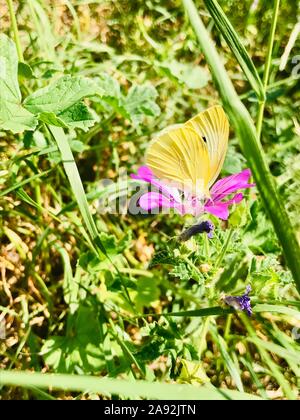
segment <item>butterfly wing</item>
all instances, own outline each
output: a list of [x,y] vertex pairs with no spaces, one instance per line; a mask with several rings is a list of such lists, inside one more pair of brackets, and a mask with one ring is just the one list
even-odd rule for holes
[[167,129],[151,142],[146,155],[146,164],[153,172],[157,177],[166,181],[171,181],[173,185],[182,190],[187,190],[198,195],[208,195],[208,185],[210,177],[210,164],[208,150],[207,146],[203,140],[193,128],[182,125],[175,128]]
[[[209,187],[215,182],[222,168],[226,154],[228,145],[229,129],[229,125],[227,117],[222,107],[220,106],[214,106],[200,113],[188,121],[184,125],[185,127],[194,129],[204,140],[207,146],[210,163],[209,173],[210,171],[209,180]],[[198,162],[202,162],[199,159]]]

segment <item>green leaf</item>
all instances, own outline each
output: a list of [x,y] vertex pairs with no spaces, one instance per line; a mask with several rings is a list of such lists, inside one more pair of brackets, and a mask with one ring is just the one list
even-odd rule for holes
[[71,140],[70,143],[71,150],[74,152],[81,153],[89,148],[88,147],[88,146],[81,141],[79,140]]
[[10,130],[14,133],[22,132],[25,130],[34,130],[38,122],[35,116],[31,114],[28,110],[24,109],[21,103],[22,99],[18,81],[18,60],[16,48],[14,42],[5,35],[1,33],[0,38],[0,119],[0,128],[6,130]]
[[52,125],[49,129],[52,135],[55,140],[62,158],[65,170],[80,211],[92,241],[96,246],[95,251],[99,247],[105,256],[106,252],[101,242],[98,231],[88,204],[83,186],[73,154],[63,129]]
[[64,337],[58,336],[54,336],[46,340],[42,348],[41,353],[44,358],[46,364],[52,367],[56,372],[63,373],[73,373],[79,369],[86,373],[99,372],[104,366],[105,362],[103,353],[101,347],[102,342],[99,322],[93,309],[81,306],[75,314],[69,321],[71,325],[70,330],[68,335]]
[[18,75],[26,79],[34,79],[35,77],[32,68],[27,64],[23,62],[19,62],[18,65]]
[[225,158],[224,165],[223,163],[222,173],[230,175],[233,174],[241,172],[245,167],[246,161],[246,160],[242,154],[238,152],[234,146],[233,145],[229,145],[226,157]]
[[67,128],[79,128],[86,132],[92,126],[99,120],[98,116],[83,103],[82,102],[78,102],[72,106],[61,113],[57,114],[57,115],[53,112],[44,112],[39,114],[39,120],[49,125],[53,125],[58,127]]
[[143,307],[145,307],[149,306],[160,298],[160,290],[157,285],[157,283],[154,279],[144,278],[140,278],[137,285],[137,295],[135,299],[136,305],[137,303],[137,308],[141,311]]
[[173,77],[177,79],[180,83],[185,84],[188,88],[193,89],[200,89],[206,86],[211,77],[207,69],[203,67],[197,66],[193,64],[187,63],[181,63],[176,60],[172,60],[171,62],[165,62],[158,65],[163,68],[165,72],[170,74]]
[[113,255],[117,255],[123,252],[128,247],[131,240],[131,236],[124,236],[124,238],[120,240],[116,240],[118,239],[113,235],[110,235],[104,232],[101,232],[99,236],[101,241],[103,245],[106,250],[107,254],[113,256]]
[[75,281],[73,276],[71,264],[69,256],[65,249],[57,245],[56,247],[61,256],[63,262],[64,270],[63,290],[64,294],[64,298],[65,302],[69,305],[71,314],[75,313],[78,307],[78,298],[79,284]]
[[97,79],[97,83],[102,90],[103,90],[102,99],[114,108],[120,108],[121,106],[122,96],[120,88],[118,81],[113,78],[109,75],[105,73],[104,73]]
[[143,85],[135,85],[131,87],[126,97],[123,102],[123,106],[128,118],[130,118],[135,125],[139,125],[145,116],[156,116],[160,115],[160,109],[155,101],[158,95],[157,91],[153,86],[149,84]]
[[190,280],[193,276],[193,274],[188,266],[183,262],[179,262],[181,263],[177,263],[177,264],[170,273],[171,276],[178,278],[184,281],[186,281]]
[[265,98],[264,88],[257,71],[241,40],[225,14],[220,6],[216,0],[203,0],[218,29],[224,38],[229,47],[233,53],[236,59],[240,65],[247,79],[251,85],[256,94],[260,100],[264,100]]
[[39,115],[39,120],[49,125],[54,125],[58,127],[60,127],[67,128],[67,127],[63,120],[56,116],[54,112],[44,112],[40,114]]
[[53,113],[57,115],[61,114],[81,100],[86,97],[99,94],[100,96],[102,94],[102,90],[93,80],[86,78],[66,75],[62,77],[43,88],[36,91],[25,99],[24,104],[27,110],[35,114],[44,113]]
[[[203,308],[194,310],[177,312],[171,312],[167,313],[167,312],[159,314],[146,314],[147,315],[160,316],[166,317],[170,316],[175,317],[197,317],[218,316],[224,316],[229,314],[234,313],[234,310],[230,308],[231,309],[225,309],[221,307],[211,307],[207,308]],[[146,316],[144,313],[143,317]]]
[[95,112],[87,107],[83,102],[77,102],[72,106],[68,108],[64,111],[58,115],[59,119],[67,126],[70,128],[79,128],[83,130],[83,131],[87,131],[91,127],[97,122],[99,121],[99,118]]
[[249,212],[247,204],[245,200],[238,204],[240,205],[235,206],[231,212],[229,219],[229,226],[234,227],[241,227],[246,225],[248,220],[249,220]]
[[178,262],[178,258],[175,258],[174,255],[171,250],[167,249],[165,249],[161,251],[156,253],[155,254],[151,260],[149,268],[151,268],[157,265],[171,265],[175,266]]
[[155,101],[158,95],[157,91],[152,85],[147,83],[143,85],[133,85],[129,90],[127,96],[124,96],[121,91],[119,83],[109,75],[105,73],[95,80],[102,93],[100,102],[105,106],[107,104],[112,107],[115,111],[120,113],[123,117],[131,120],[136,126],[140,124],[145,116],[158,116],[160,113],[160,109]]

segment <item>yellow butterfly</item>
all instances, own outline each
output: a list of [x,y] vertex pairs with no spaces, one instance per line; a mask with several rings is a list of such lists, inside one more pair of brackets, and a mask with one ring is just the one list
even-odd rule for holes
[[171,184],[184,191],[188,190],[194,195],[199,197],[204,196],[209,197],[209,189],[217,178],[223,165],[228,146],[229,128],[229,124],[226,114],[221,106],[214,106],[200,113],[185,123],[168,128],[162,132],[151,142],[146,155],[146,164],[158,178],[171,182]]

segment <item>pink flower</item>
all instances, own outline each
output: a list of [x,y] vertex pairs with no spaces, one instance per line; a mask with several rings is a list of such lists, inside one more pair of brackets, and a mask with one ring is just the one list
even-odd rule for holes
[[203,201],[197,197],[193,196],[189,193],[181,192],[176,188],[171,187],[165,183],[156,178],[151,169],[146,166],[143,166],[138,169],[138,174],[133,174],[130,176],[134,179],[141,180],[151,184],[158,189],[158,191],[148,192],[141,196],[138,203],[143,210],[148,211],[157,208],[173,208],[178,211],[181,215],[189,214],[198,216],[205,212],[209,213],[223,220],[227,220],[229,216],[229,205],[241,202],[243,198],[243,193],[238,193],[228,200],[224,200],[227,196],[240,190],[255,186],[255,184],[249,184],[251,173],[250,169],[246,169],[239,173],[221,179],[214,184],[210,191],[210,197]]

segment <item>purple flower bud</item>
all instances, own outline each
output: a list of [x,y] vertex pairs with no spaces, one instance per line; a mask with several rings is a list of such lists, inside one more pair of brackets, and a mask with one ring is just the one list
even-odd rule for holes
[[251,291],[251,287],[249,284],[246,289],[246,293],[241,296],[226,296],[224,299],[225,303],[230,306],[237,310],[241,310],[246,312],[248,316],[251,316],[252,314],[251,301],[249,295]]
[[193,236],[199,233],[207,233],[208,238],[212,238],[213,236],[214,225],[211,221],[207,220],[193,226],[192,226],[184,231],[179,237],[182,242],[186,241],[192,237]]

